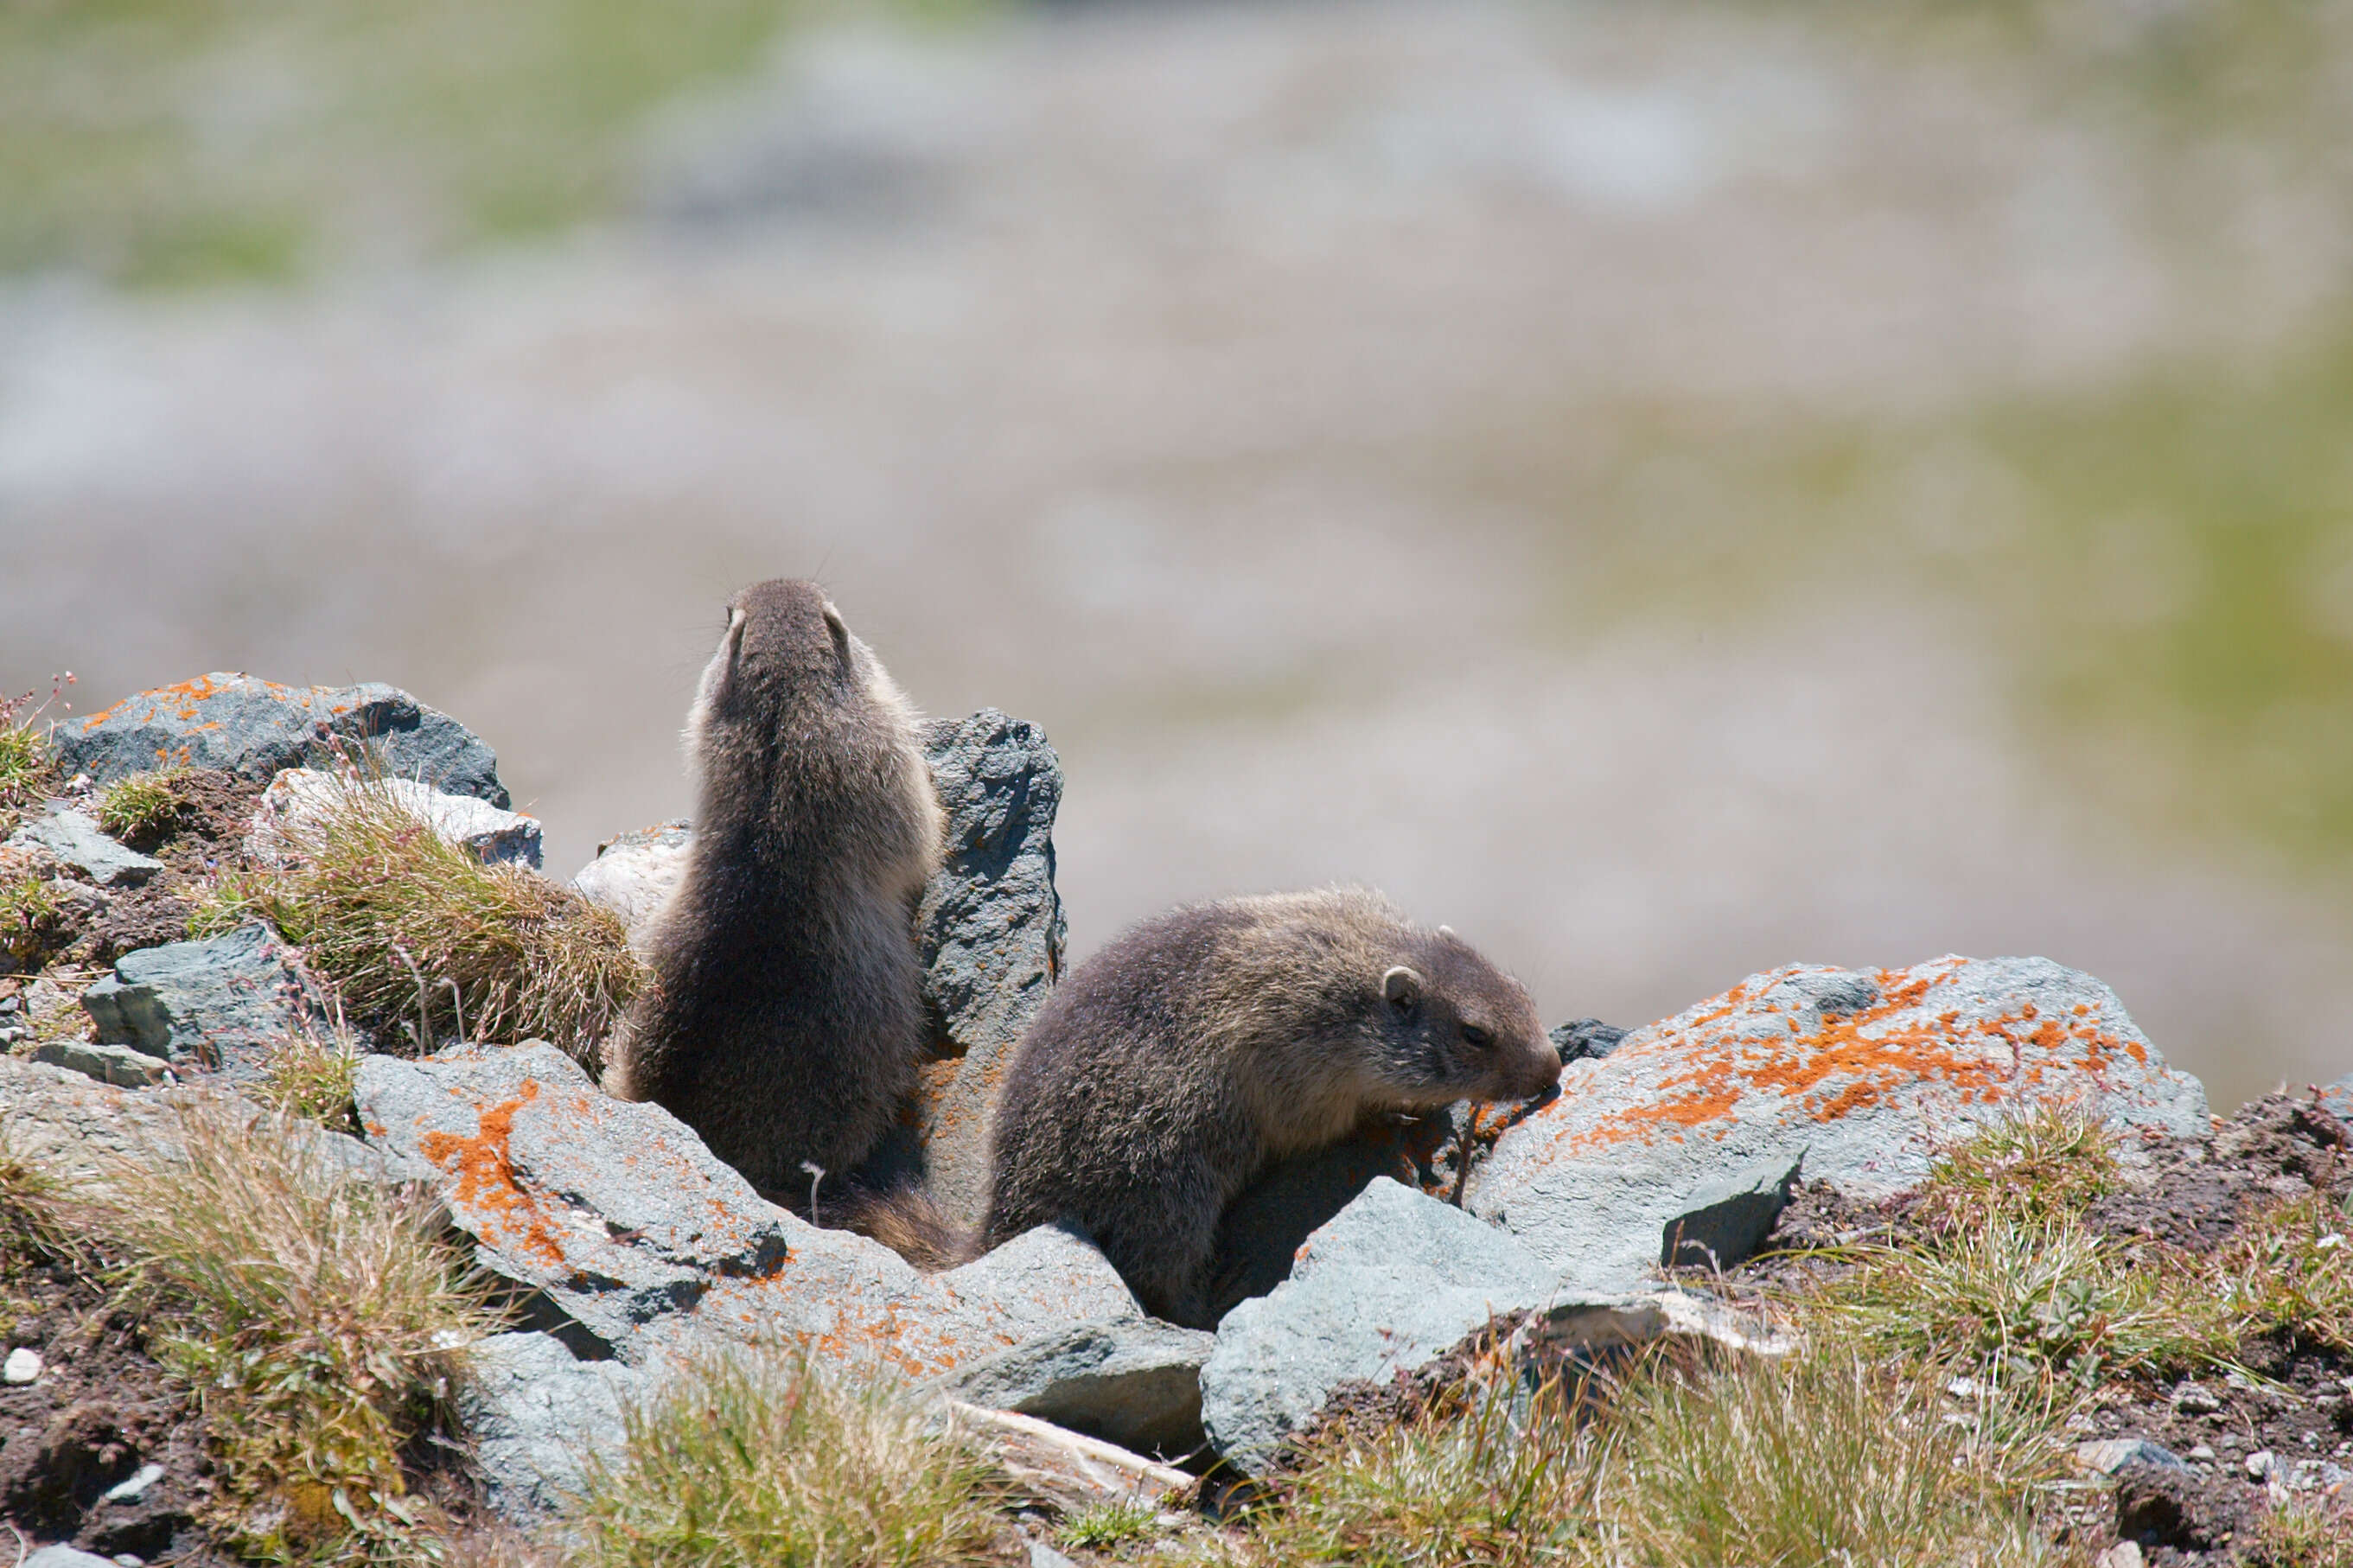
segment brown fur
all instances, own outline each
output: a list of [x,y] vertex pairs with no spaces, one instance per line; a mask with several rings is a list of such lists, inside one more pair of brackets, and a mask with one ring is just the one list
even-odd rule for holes
[[1217,1224],[1227,1205],[1277,1159],[1338,1142],[1368,1112],[1535,1096],[1556,1083],[1560,1064],[1525,989],[1450,931],[1413,927],[1377,893],[1346,889],[1239,900],[1178,910],[1134,927],[1076,970],[1050,996],[1018,1047],[994,1121],[991,1201],[980,1241],[992,1247],[1035,1226],[1067,1219],[1084,1226],[1152,1313],[1180,1323],[1204,1323]]
[[746,588],[731,601],[726,629],[702,679],[685,734],[701,800],[684,878],[652,923],[646,944],[652,975],[615,1043],[606,1087],[620,1098],[658,1101],[695,1129],[714,1152],[765,1191],[807,1191],[803,1163],[844,1174],[876,1145],[912,1080],[925,1033],[912,909],[939,859],[944,823],[905,698],[813,583],[780,579]]

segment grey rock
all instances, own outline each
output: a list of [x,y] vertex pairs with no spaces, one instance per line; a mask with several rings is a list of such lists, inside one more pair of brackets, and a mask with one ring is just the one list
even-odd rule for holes
[[1685,1197],[1686,1207],[1662,1226],[1659,1260],[1662,1267],[1690,1266],[1725,1271],[1746,1260],[1763,1243],[1796,1186],[1803,1157],[1788,1162],[1777,1158],[1757,1167],[1704,1184]]
[[2353,1119],[2353,1074],[2349,1074],[2316,1088],[2316,1098],[2341,1119]]
[[361,784],[355,773],[290,767],[277,774],[256,805],[250,829],[243,842],[248,858],[263,866],[281,865],[313,839],[346,795],[355,788],[379,789],[443,839],[464,847],[485,864],[516,864],[538,870],[543,860],[543,831],[537,819],[496,806],[474,795],[449,794],[410,779],[390,778]]
[[2183,1414],[2195,1415],[2211,1414],[2221,1409],[2221,1402],[2211,1389],[2194,1381],[2184,1381],[2176,1386],[2169,1397],[2173,1407]]
[[1078,1568],[1074,1561],[1046,1542],[1033,1538],[1027,1542],[1030,1568]]
[[2084,1468],[2103,1475],[2113,1475],[2128,1465],[2147,1465],[2170,1468],[2187,1468],[2185,1460],[2157,1444],[2135,1436],[2077,1443],[2073,1451],[2073,1458]]
[[1204,1426],[1217,1452],[1245,1474],[1263,1471],[1287,1436],[1315,1413],[1344,1381],[1379,1381],[1434,1359],[1499,1313],[1539,1304],[1551,1295],[1556,1271],[1514,1238],[1451,1206],[1385,1178],[1377,1178],[1343,1212],[1310,1237],[1290,1278],[1263,1298],[1243,1302],[1224,1318],[1201,1375]]
[[112,973],[90,986],[80,997],[104,1044],[126,1045],[172,1063],[216,1068],[237,1082],[257,1078],[272,1044],[316,1026],[326,1015],[323,992],[292,960],[292,952],[268,925],[254,921],[219,938],[135,951],[121,957]]
[[920,952],[926,966],[925,994],[944,1027],[939,1061],[926,1073],[919,1107],[923,1165],[930,1195],[957,1224],[976,1224],[985,1200],[989,1120],[1012,1049],[1061,971],[1067,930],[1054,883],[1055,860],[1051,832],[1063,787],[1059,758],[1039,727],[988,708],[960,721],[934,721],[923,726],[923,742],[947,823],[944,865],[921,900],[916,921]]
[[1201,1424],[1200,1369],[1215,1342],[1215,1335],[1145,1319],[1128,1319],[1073,1326],[965,1364],[943,1384],[944,1391],[968,1404],[1028,1415],[1144,1453],[1179,1456],[1195,1451],[1206,1441]]
[[55,1544],[39,1549],[24,1557],[20,1568],[118,1568],[112,1559],[82,1551],[65,1544]]
[[2043,1099],[2090,1103],[2120,1131],[2179,1138],[2200,1135],[2211,1126],[2201,1085],[2166,1065],[2106,985],[2047,960],[1945,958],[1902,971],[1862,972],[1797,966],[1751,977],[1731,992],[1630,1035],[1608,1058],[1577,1068],[1558,1096],[1507,1131],[1470,1181],[1465,1205],[1595,1292],[1638,1289],[1658,1263],[1664,1229],[1705,1197],[1760,1169],[1795,1164],[1856,1197],[1884,1196],[1918,1182],[1937,1145]]
[[103,1503],[135,1503],[142,1500],[146,1494],[166,1473],[163,1466],[151,1463],[140,1467],[132,1476],[103,1492],[99,1500]]
[[459,1421],[471,1440],[490,1507],[512,1523],[528,1529],[559,1517],[586,1493],[590,1458],[617,1468],[622,1457],[623,1410],[644,1391],[645,1373],[614,1361],[580,1361],[554,1338],[543,1333],[504,1333],[471,1346],[455,1401]]
[[1561,1025],[1550,1031],[1549,1037],[1564,1064],[1582,1060],[1597,1060],[1607,1057],[1620,1044],[1629,1031],[1605,1024],[1596,1018],[1582,1018]]
[[63,1068],[114,1087],[139,1089],[173,1081],[173,1070],[164,1059],[130,1047],[70,1040],[47,1042],[37,1046],[30,1056],[34,1061]]
[[1456,1106],[1425,1117],[1405,1118],[1363,1131],[1336,1144],[1282,1162],[1237,1198],[1219,1221],[1211,1298],[1211,1315],[1220,1319],[1242,1300],[1268,1293],[1290,1275],[1297,1251],[1312,1233],[1337,1215],[1378,1176],[1426,1192],[1443,1191],[1440,1153],[1460,1132],[1468,1117],[1468,1106]]
[[141,886],[164,868],[163,862],[125,847],[102,831],[96,821],[85,813],[59,803],[50,803],[43,816],[25,821],[6,840],[7,846],[40,848],[91,882],[105,888],[132,888]]
[[687,821],[677,819],[623,834],[600,845],[596,858],[572,879],[573,889],[617,915],[634,942],[682,877],[691,834]]
[[394,687],[374,682],[342,688],[285,686],[240,673],[218,673],[136,694],[100,712],[60,725],[54,737],[66,769],[102,784],[142,771],[177,764],[227,770],[260,782],[287,767],[334,760],[340,742],[346,753],[364,744],[375,752],[389,773],[507,807],[511,798],[498,778],[495,752],[463,725]]
[[356,1100],[369,1142],[431,1167],[456,1226],[474,1239],[479,1262],[544,1297],[601,1345],[632,1364],[710,1339],[799,1343],[824,1359],[863,1369],[878,1362],[920,1382],[1069,1323],[1141,1315],[1133,1297],[1101,1254],[1077,1236],[1047,1227],[958,1269],[925,1277],[878,1243],[847,1232],[819,1229],[766,1201],[660,1106],[618,1101],[597,1091],[576,1063],[542,1041],[507,1048],[459,1046],[417,1062],[370,1055],[360,1063]]

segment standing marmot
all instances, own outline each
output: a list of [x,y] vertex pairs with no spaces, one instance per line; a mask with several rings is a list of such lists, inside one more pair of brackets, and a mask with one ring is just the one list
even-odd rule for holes
[[802,1162],[844,1174],[875,1146],[912,1080],[926,1032],[912,923],[913,905],[939,860],[944,823],[905,698],[814,583],[779,579],[744,589],[731,601],[722,642],[703,674],[684,738],[702,797],[683,879],[651,923],[647,947],[651,976],[617,1037],[606,1087],[619,1098],[658,1101],[694,1128],[712,1151],[763,1190],[806,1190]]
[[1450,931],[1412,927],[1380,895],[1354,889],[1235,900],[1179,910],[1134,927],[1079,968],[1050,995],[1018,1047],[994,1121],[993,1189],[982,1241],[992,1247],[1035,1226],[1066,1217],[1084,1226],[1150,1312],[1172,1321],[1205,1326],[1217,1224],[1227,1205],[1275,1160],[1343,1139],[1367,1111],[1536,1096],[1557,1081],[1561,1064],[1524,988]]

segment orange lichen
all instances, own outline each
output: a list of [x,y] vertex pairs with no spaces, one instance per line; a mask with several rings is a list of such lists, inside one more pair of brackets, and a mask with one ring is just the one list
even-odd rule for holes
[[418,1150],[427,1160],[457,1177],[457,1187],[450,1200],[479,1218],[484,1240],[495,1246],[510,1246],[554,1267],[566,1264],[565,1254],[549,1231],[536,1202],[513,1177],[510,1149],[513,1119],[522,1107],[537,1098],[541,1086],[536,1079],[525,1079],[517,1097],[480,1112],[477,1135],[470,1138],[436,1131],[423,1134]]

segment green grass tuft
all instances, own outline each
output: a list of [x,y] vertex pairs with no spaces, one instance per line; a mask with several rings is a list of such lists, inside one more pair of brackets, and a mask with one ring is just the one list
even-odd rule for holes
[[989,1468],[956,1438],[927,1425],[923,1412],[887,1383],[851,1387],[793,1353],[709,1352],[693,1360],[625,1416],[625,1458],[614,1468],[591,1459],[589,1490],[579,1515],[588,1562],[608,1568],[712,1568],[723,1563],[855,1564],[860,1568],[911,1568],[989,1562],[998,1499]]
[[2353,1214],[2324,1194],[2317,1192],[2277,1205],[2244,1223],[2214,1262],[2223,1290],[2254,1331],[2277,1333],[2302,1344],[2353,1353]]
[[2119,1181],[2115,1136],[2101,1120],[2075,1107],[2045,1104],[1988,1127],[1940,1155],[1911,1206],[1913,1215],[1935,1231],[1956,1231],[1976,1227],[1997,1216],[2035,1222],[2077,1215],[2094,1199],[2114,1189]]
[[449,1033],[495,1044],[543,1037],[597,1070],[597,1050],[644,978],[618,919],[561,885],[519,867],[482,865],[470,851],[439,837],[388,791],[356,778],[314,827],[295,834],[285,867],[222,878],[190,921],[192,934],[216,934],[252,918],[267,919],[332,984],[357,1016],[398,1026],[416,1024],[429,1042]]
[[1148,1504],[1138,1502],[1113,1502],[1079,1510],[1064,1520],[1055,1534],[1064,1547],[1094,1551],[1105,1550],[1153,1537],[1159,1532],[1158,1510]]
[[259,1080],[247,1089],[248,1096],[273,1109],[343,1131],[359,1133],[354,1100],[360,1050],[349,1033],[340,1031],[324,1040],[312,1034],[290,1034],[273,1043],[262,1062]]
[[162,1324],[151,1345],[196,1400],[221,1472],[216,1527],[248,1555],[263,1561],[318,1563],[413,1561],[426,1549],[417,1527],[427,1510],[406,1489],[401,1450],[434,1421],[467,1344],[493,1329],[483,1286],[465,1279],[460,1259],[440,1240],[431,1197],[348,1178],[301,1125],[210,1101],[190,1107],[180,1122],[181,1160],[122,1167],[109,1178],[105,1226],[161,1304]]
[[164,837],[183,819],[190,804],[178,787],[187,770],[178,768],[132,774],[107,786],[99,796],[96,819],[104,832],[128,842],[146,842]]

